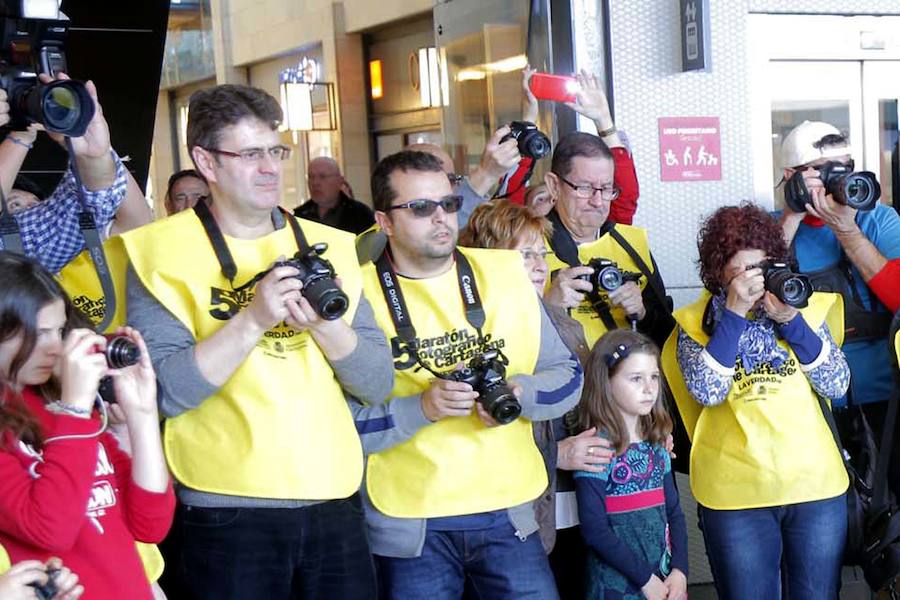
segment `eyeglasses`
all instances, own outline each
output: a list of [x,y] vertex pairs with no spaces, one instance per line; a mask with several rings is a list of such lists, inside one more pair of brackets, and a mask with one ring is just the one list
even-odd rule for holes
[[610,201],[614,200],[619,196],[620,192],[619,188],[613,185],[596,188],[589,184],[581,184],[577,185],[569,181],[561,175],[556,174],[558,178],[572,188],[575,192],[576,197],[583,199],[587,199],[591,198],[597,193],[601,194],[602,199]]
[[410,209],[415,217],[428,217],[435,213],[436,209],[440,206],[444,212],[449,214],[456,213],[460,209],[463,202],[462,196],[458,195],[449,195],[437,201],[433,200],[421,199],[413,200],[399,205],[391,206],[385,209],[385,213],[397,209]]
[[215,154],[236,158],[240,158],[244,163],[256,163],[260,162],[267,156],[277,161],[283,161],[290,157],[292,150],[290,147],[283,145],[277,145],[269,148],[250,148],[236,152],[212,148],[205,148],[206,150]]
[[542,249],[538,251],[531,249],[519,249],[520,253],[525,261],[533,261],[538,259],[542,260],[546,260],[548,253],[547,249]]

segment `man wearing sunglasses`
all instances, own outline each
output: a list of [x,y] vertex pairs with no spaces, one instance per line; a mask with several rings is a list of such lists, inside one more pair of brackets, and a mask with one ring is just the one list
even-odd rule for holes
[[[457,215],[462,204],[436,157],[426,153],[404,151],[383,159],[373,172],[372,187],[377,220],[389,240],[383,255],[363,267],[365,292],[372,302],[378,323],[391,340],[396,380],[388,402],[377,407],[350,402],[368,459],[366,475],[366,513],[370,540],[378,566],[382,597],[399,600],[414,598],[461,598],[467,581],[485,598],[508,599],[531,598],[552,600],[559,596],[538,534],[532,501],[546,489],[546,470],[532,434],[532,422],[559,417],[578,401],[583,376],[578,361],[565,346],[542,307],[518,253],[496,250],[457,248]],[[465,364],[497,383],[475,364],[493,356],[506,366],[499,369],[521,413],[503,416],[490,402],[500,388],[459,380],[460,368]]]
[[[197,170],[208,182],[211,200],[122,236],[130,262],[127,284],[128,322],[144,331],[158,379],[160,410],[166,418],[164,440],[167,462],[177,481],[182,506],[177,519],[184,536],[181,556],[169,563],[183,567],[192,598],[332,598],[370,600],[375,592],[374,570],[366,538],[358,489],[363,469],[363,453],[344,394],[375,404],[384,400],[391,388],[392,372],[388,347],[362,291],[362,281],[351,234],[295,217],[280,209],[282,162],[290,153],[277,132],[282,113],[277,101],[262,90],[239,85],[222,85],[200,90],[191,97],[187,130],[188,147]],[[323,255],[335,268],[349,305],[344,316],[331,320],[321,317],[305,295],[298,269],[279,262],[300,251],[308,255],[313,244],[328,244]]]
[[[810,276],[814,288],[838,292],[843,296],[845,327],[843,349],[851,370],[851,388],[847,398],[832,405],[840,408],[848,403],[860,406],[879,441],[891,392],[892,380],[888,334],[892,311],[900,296],[900,280],[896,275],[900,262],[900,218],[893,209],[878,201],[871,210],[857,210],[837,201],[825,189],[819,170],[826,163],[835,162],[852,167],[851,148],[847,139],[838,129],[827,123],[805,121],[786,135],[782,147],[782,161],[785,182],[799,172],[810,196],[805,212],[794,212],[788,207],[779,215],[786,238],[791,244],[800,270]],[[900,493],[900,444],[894,442],[889,480],[895,493]],[[837,410],[836,414],[841,420],[844,411]]]
[[[582,132],[575,132],[564,137],[554,150],[550,171],[545,176],[545,183],[554,201],[554,209],[547,215],[554,226],[553,236],[548,242],[548,261],[552,279],[545,296],[548,303],[570,310],[573,317],[582,324],[588,344],[592,346],[607,330],[625,327],[635,327],[652,338],[661,348],[674,326],[664,285],[650,251],[646,231],[634,226],[613,223],[609,218],[611,206],[619,196],[619,190],[614,183],[614,158],[608,146],[597,136]],[[594,259],[605,259],[615,262],[620,270],[640,274],[640,281],[625,281],[617,289],[605,290],[589,281],[598,273],[587,264]]]

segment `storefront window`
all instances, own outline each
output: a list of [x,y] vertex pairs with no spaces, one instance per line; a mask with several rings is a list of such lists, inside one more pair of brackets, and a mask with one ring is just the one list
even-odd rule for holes
[[182,0],[178,2],[172,2],[170,6],[169,20],[162,71],[161,88],[175,87],[187,83],[212,77],[215,73],[209,0]]

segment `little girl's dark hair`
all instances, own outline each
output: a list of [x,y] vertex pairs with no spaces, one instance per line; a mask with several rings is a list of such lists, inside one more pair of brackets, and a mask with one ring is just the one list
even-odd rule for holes
[[[629,356],[636,354],[647,354],[653,356],[659,366],[660,352],[656,345],[645,335],[628,329],[618,329],[606,333],[594,346],[585,365],[585,383],[582,397],[577,409],[579,430],[585,430],[595,426],[609,439],[617,454],[623,454],[630,440],[622,417],[613,401],[610,380]],[[666,391],[664,380],[660,379],[659,396],[650,413],[639,418],[638,432],[643,439],[654,445],[663,445],[673,428],[673,422],[666,409]]]

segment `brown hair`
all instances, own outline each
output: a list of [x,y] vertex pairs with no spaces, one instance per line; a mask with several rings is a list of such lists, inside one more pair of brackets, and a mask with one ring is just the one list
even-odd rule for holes
[[186,137],[188,151],[192,153],[193,148],[197,146],[208,149],[217,149],[223,129],[237,124],[245,118],[257,119],[265,123],[273,130],[277,129],[282,118],[282,110],[275,98],[259,88],[242,85],[225,84],[214,86],[200,90],[191,95],[189,103],[189,112]]
[[[618,455],[624,453],[629,441],[623,418],[614,403],[610,380],[619,370],[627,357],[609,362],[607,357],[613,354],[619,346],[625,346],[628,357],[638,353],[654,356],[659,367],[660,353],[656,345],[645,335],[628,329],[618,329],[606,333],[596,344],[591,352],[585,365],[585,384],[581,400],[577,408],[577,423],[580,431],[595,427],[606,435]],[[664,380],[660,378],[659,395],[650,413],[639,418],[638,432],[644,440],[655,445],[663,445],[667,436],[673,431],[673,423],[666,408],[666,391]]]
[[774,218],[761,208],[749,202],[745,202],[738,206],[727,206],[719,208],[702,224],[698,236],[698,242],[700,277],[706,289],[713,294],[719,294],[726,286],[726,282],[721,280],[725,266],[738,251],[756,249],[764,251],[769,258],[784,259],[788,254],[781,227]]
[[459,245],[465,247],[509,249],[531,233],[539,238],[552,236],[552,224],[545,218],[534,214],[525,207],[505,200],[494,200],[480,205],[473,211],[466,226],[459,234]]

